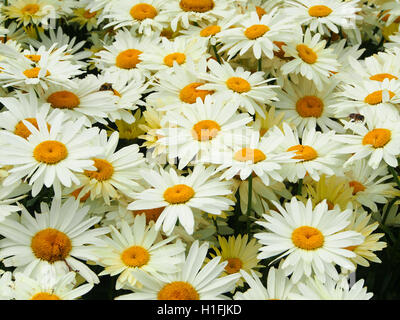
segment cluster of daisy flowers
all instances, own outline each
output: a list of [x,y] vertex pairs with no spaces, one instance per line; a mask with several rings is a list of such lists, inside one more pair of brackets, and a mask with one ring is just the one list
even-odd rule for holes
[[[87,298],[137,300],[153,299],[168,300],[372,299],[373,293],[365,286],[365,279],[357,277],[357,270],[380,263],[379,252],[398,241],[400,185],[398,159],[400,155],[400,0],[62,0],[5,0],[0,8],[0,300],[70,300]],[[106,280],[110,291],[104,298],[97,293]]]

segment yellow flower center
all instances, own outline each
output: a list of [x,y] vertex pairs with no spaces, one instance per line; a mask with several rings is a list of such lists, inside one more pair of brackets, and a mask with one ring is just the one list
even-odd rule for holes
[[38,55],[32,54],[30,55],[25,55],[25,57],[32,61],[32,62],[37,63],[41,60],[41,55]]
[[257,25],[254,25],[247,28],[244,32],[245,35],[248,39],[253,40],[263,36],[266,33],[271,29],[268,26],[260,24]]
[[240,271],[243,265],[243,262],[238,258],[231,258],[227,259],[228,263],[225,268],[225,270],[228,274],[232,274],[236,273]]
[[[84,187],[81,187],[77,189],[72,192],[71,195],[77,200],[79,195],[83,188]],[[84,202],[88,199],[90,195],[90,191],[88,192],[80,198],[80,202]]]
[[174,61],[175,61],[180,65],[186,62],[186,55],[183,53],[176,52],[168,55],[164,57],[164,64],[170,67],[174,67],[173,66]]
[[24,14],[33,15],[39,11],[40,9],[39,5],[35,4],[28,4],[20,10]]
[[140,246],[133,246],[126,249],[125,249],[121,255],[121,259],[126,266],[131,267],[141,267],[149,262],[150,258],[150,255],[147,250]]
[[252,161],[253,163],[257,163],[261,161],[263,161],[267,158],[265,154],[260,150],[259,149],[243,148],[235,153],[233,158],[237,161],[243,162]]
[[131,14],[132,18],[140,21],[147,19],[152,19],[157,16],[158,13],[156,8],[151,5],[145,3],[141,3],[132,7],[130,11],[130,16]]
[[217,25],[212,25],[205,28],[200,31],[200,36],[202,37],[206,37],[213,36],[220,32],[221,31],[221,27]]
[[197,98],[200,97],[204,103],[204,101],[206,96],[214,93],[214,91],[204,90],[197,90],[197,86],[198,87],[205,84],[203,83],[191,83],[183,88],[180,92],[180,100],[186,103],[191,104],[195,103]]
[[375,148],[380,148],[385,146],[391,139],[391,131],[387,129],[383,129],[379,128],[378,129],[374,129],[366,134],[363,139],[362,142],[363,145],[371,145]]
[[[31,132],[26,126],[21,119],[15,127],[14,134],[15,134],[25,139],[27,139],[31,134]],[[29,122],[35,127],[39,130],[38,125],[36,118],[26,118],[28,119],[24,119],[24,120]],[[50,131],[51,126],[48,123],[47,126]]]
[[33,300],[62,300],[57,295],[48,293],[46,292],[41,292],[36,294],[30,299]]
[[[25,70],[23,73],[27,78],[38,78],[39,74],[41,70],[41,68],[37,67],[34,68]],[[46,73],[46,76],[49,76],[50,74],[50,72],[48,70]]]
[[193,189],[193,188],[184,184],[179,184],[174,186],[167,189],[166,190],[163,195],[165,200],[169,203],[172,204],[180,204],[185,203],[191,199],[194,195],[195,193]]
[[296,49],[298,53],[300,58],[305,62],[309,64],[313,64],[316,62],[317,62],[318,57],[316,53],[310,48],[306,45],[304,44],[300,44],[296,46]]
[[202,120],[194,125],[192,131],[193,138],[199,141],[207,141],[211,140],[216,137],[221,129],[220,125],[216,122],[212,120]]
[[324,105],[322,100],[319,98],[315,96],[305,96],[297,101],[296,106],[296,110],[300,116],[304,118],[311,117],[319,118],[322,114]]
[[119,53],[116,59],[116,66],[122,69],[132,69],[136,67],[138,63],[142,62],[139,58],[139,57],[142,53],[142,51],[134,49],[129,49]]
[[322,247],[324,243],[324,237],[322,233],[317,229],[313,227],[307,226],[304,226],[297,228],[293,231],[292,236],[292,241],[295,246],[302,249],[307,250],[315,250]]
[[230,77],[226,82],[227,87],[233,91],[237,92],[238,93],[245,93],[250,91],[251,90],[251,86],[249,82],[246,80],[242,78],[238,77]]
[[31,241],[31,247],[34,254],[37,258],[43,260],[53,263],[59,261],[65,260],[68,256],[72,248],[71,240],[69,238],[66,234],[62,232],[52,228],[49,228],[42,230],[35,234]]
[[78,96],[72,92],[68,91],[58,91],[53,93],[47,98],[47,102],[50,103],[53,108],[64,109],[73,109],[79,106],[80,104],[80,100]]
[[287,151],[295,151],[296,155],[293,157],[291,158],[295,159],[299,159],[305,161],[310,161],[316,159],[318,156],[318,154],[315,149],[310,146],[304,145],[297,145],[289,148]]
[[352,251],[353,251],[359,246],[351,246],[344,248],[345,249]]
[[267,13],[262,7],[258,6],[256,6],[256,11],[259,18],[260,19]]
[[148,209],[136,210],[132,211],[132,212],[134,216],[143,214],[144,213],[146,217],[146,221],[147,225],[150,221],[152,221],[156,222],[159,217],[165,208],[166,207],[161,207],[159,208]]
[[157,300],[199,300],[199,294],[192,285],[186,282],[180,281],[176,281],[165,285],[158,293]]
[[67,158],[68,154],[68,150],[64,144],[58,141],[50,140],[39,143],[35,148],[33,152],[34,158],[39,162],[45,163],[50,165],[59,163],[61,161]]
[[333,11],[332,9],[324,5],[317,5],[310,7],[308,11],[310,16],[315,17],[326,17],[330,15]]
[[180,7],[183,11],[187,12],[191,11],[194,12],[203,13],[212,10],[214,7],[214,1],[212,0],[181,0],[180,3]]
[[98,11],[95,11],[91,12],[90,10],[86,10],[83,14],[83,17],[87,19],[90,19],[96,16],[97,12]]
[[[369,104],[371,105],[375,105],[381,103],[383,98],[382,95],[383,95],[383,91],[381,89],[370,94],[365,97],[364,102]],[[390,99],[392,99],[395,95],[396,94],[391,91],[389,91],[388,90]]]
[[92,171],[86,170],[85,169],[84,174],[91,179],[95,179],[99,181],[104,181],[109,180],[112,176],[114,172],[114,168],[111,163],[110,164],[107,160],[94,158],[96,159],[93,159],[94,163],[94,165],[97,169],[97,171]]
[[370,77],[369,79],[372,80],[382,82],[386,79],[392,80],[393,79],[398,80],[398,77],[395,76],[387,73],[382,73],[380,74],[376,74]]
[[352,194],[354,195],[361,191],[363,191],[367,188],[364,185],[357,181],[350,181],[349,184],[351,188],[352,186],[353,190]]

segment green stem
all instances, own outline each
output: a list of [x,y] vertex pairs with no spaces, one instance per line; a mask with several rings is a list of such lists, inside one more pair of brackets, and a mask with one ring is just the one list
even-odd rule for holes
[[217,51],[216,45],[212,45],[213,50],[217,60],[220,65],[221,63],[221,59]]
[[262,71],[262,58],[261,56],[258,60],[258,71]]
[[397,196],[396,198],[392,199],[390,203],[389,203],[387,208],[382,217],[382,224],[385,225],[389,212],[394,203],[398,200]]
[[399,188],[400,188],[400,182],[399,177],[394,167],[388,166],[389,170],[392,175],[394,179],[394,180]]
[[216,218],[212,218],[213,222],[215,226],[217,235],[219,235],[219,228],[217,223],[217,219]]
[[252,174],[251,174],[248,180],[248,199],[247,216],[247,232],[249,235],[250,231],[250,215],[252,207],[252,186],[253,178]]
[[36,24],[34,24],[34,26],[36,33],[38,39],[36,40],[41,41],[41,39],[38,28]]
[[300,179],[298,183],[297,194],[300,195],[301,195],[303,183],[303,179]]

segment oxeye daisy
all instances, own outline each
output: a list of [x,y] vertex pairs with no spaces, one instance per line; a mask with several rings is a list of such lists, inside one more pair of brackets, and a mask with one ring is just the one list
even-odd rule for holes
[[354,271],[354,266],[349,259],[355,257],[354,253],[345,247],[361,244],[364,238],[360,233],[343,230],[350,224],[351,210],[342,211],[337,207],[329,211],[325,200],[313,208],[310,198],[305,205],[293,197],[290,203],[286,203],[284,209],[278,202],[274,203],[278,211],[270,210],[268,215],[262,215],[267,222],[261,221],[255,222],[267,230],[254,235],[263,246],[260,250],[259,259],[265,259],[279,255],[275,260],[285,258],[281,267],[287,275],[292,275],[291,279],[295,284],[304,276],[309,277],[313,274],[323,282],[328,278],[338,279],[339,275],[335,268],[336,264],[346,269]]
[[233,108],[239,108],[253,115],[257,112],[261,116],[265,119],[265,105],[277,100],[275,91],[276,85],[268,85],[267,83],[275,79],[264,80],[264,72],[257,72],[253,73],[246,71],[241,67],[237,67],[235,71],[230,64],[224,61],[221,65],[216,60],[211,59],[207,62],[211,73],[201,75],[201,78],[209,82],[197,88],[200,90],[211,90],[215,91],[214,96],[222,98],[231,104]]
[[370,167],[365,159],[363,159],[354,162],[346,168],[344,172],[349,182],[348,183],[352,190],[354,201],[361,205],[371,209],[373,211],[378,211],[377,204],[385,204],[389,199],[400,195],[400,191],[395,188],[395,182],[391,182],[392,176],[388,171],[386,164],[381,164],[376,170]]
[[62,276],[60,276],[54,281],[46,281],[46,279],[39,279],[30,277],[23,273],[16,273],[15,276],[14,288],[15,300],[75,300],[80,298],[87,293],[94,287],[93,283],[89,283],[77,286],[75,278],[76,276],[75,272],[70,272]]
[[367,293],[367,289],[364,285],[364,280],[362,279],[358,281],[352,286],[343,286],[335,280],[329,279],[324,283],[315,277],[313,278],[307,278],[302,282],[297,285],[297,292],[290,293],[290,298],[296,300],[369,300],[373,297],[373,293]]
[[[220,248],[212,247],[215,253],[210,253],[211,258],[217,257],[221,257],[221,261],[227,261],[228,263],[225,267],[223,275],[234,274],[243,271],[248,272],[252,272],[260,278],[261,274],[257,269],[263,267],[259,263],[259,259],[257,259],[257,254],[261,246],[254,238],[249,241],[247,233],[245,236],[240,235],[237,237],[231,236],[227,239],[218,235],[218,241]],[[237,283],[237,286],[243,286],[244,282],[242,277]]]
[[251,12],[249,16],[244,16],[234,27],[220,32],[217,36],[218,41],[222,42],[223,46],[219,50],[219,52],[227,51],[228,56],[228,60],[232,59],[236,54],[243,55],[251,48],[255,59],[260,59],[263,54],[270,59],[272,59],[274,55],[274,50],[278,50],[277,45],[273,42],[278,41],[286,42],[286,41],[290,40],[293,26],[292,22],[287,19],[283,19],[280,11],[276,8],[263,15],[261,19],[255,11]]
[[69,88],[62,85],[50,85],[48,89],[41,97],[44,102],[49,103],[53,110],[62,110],[62,112],[73,120],[83,117],[85,118],[85,125],[89,126],[93,123],[98,122],[105,124],[109,113],[114,112],[116,108],[115,106],[117,99],[113,92],[107,91],[99,91],[102,84],[96,76],[92,75],[87,75],[84,79],[73,79],[74,84],[73,88]]
[[208,246],[208,242],[200,246],[197,240],[192,245],[183,264],[179,272],[169,275],[156,275],[151,276],[140,270],[133,271],[133,275],[144,285],[139,289],[133,289],[134,293],[123,295],[116,298],[118,300],[225,300],[230,298],[222,294],[228,292],[234,289],[236,281],[240,278],[240,274],[238,273],[220,277],[227,263],[227,262],[220,263],[220,257],[216,257],[202,267],[207,254]]
[[119,140],[119,136],[118,132],[114,132],[107,141],[107,132],[103,130],[99,133],[97,145],[101,146],[104,152],[91,159],[94,163],[95,170],[84,170],[83,174],[79,174],[78,177],[83,187],[80,194],[85,195],[88,191],[92,200],[99,197],[103,197],[105,203],[110,205],[110,199],[120,198],[120,193],[133,196],[133,191],[138,185],[134,180],[140,178],[139,170],[144,162],[143,155],[139,151],[139,146],[134,144],[123,148],[117,151],[116,150]]
[[102,147],[92,146],[91,143],[98,133],[98,129],[94,128],[88,129],[82,129],[84,121],[83,117],[75,122],[63,122],[63,114],[59,113],[52,123],[50,129],[42,117],[37,118],[38,129],[30,121],[23,120],[23,123],[31,133],[27,139],[15,134],[6,131],[1,132],[1,136],[7,140],[7,144],[2,147],[2,152],[0,156],[0,163],[14,166],[9,171],[9,175],[3,182],[4,186],[11,185],[22,178],[29,181],[32,186],[32,195],[36,196],[44,186],[53,188],[57,197],[61,197],[61,186],[71,187],[72,183],[80,183],[75,174],[84,170],[95,170],[91,158],[97,155],[102,151]]
[[296,162],[297,160],[292,159],[293,154],[290,152],[276,152],[282,142],[283,138],[272,138],[263,136],[260,140],[260,135],[258,131],[249,130],[247,133],[244,133],[244,141],[239,145],[234,146],[221,152],[214,152],[206,161],[219,165],[216,171],[223,171],[221,179],[231,180],[236,175],[242,180],[246,180],[251,175],[255,175],[259,177],[266,186],[270,185],[274,180],[279,181],[284,181],[279,172],[283,163],[290,162]]
[[178,37],[171,41],[164,37],[162,37],[160,43],[155,43],[144,52],[140,57],[143,62],[141,63],[144,68],[154,71],[166,70],[173,73],[173,68],[175,64],[181,65],[185,66],[190,60],[197,64],[201,60],[211,56],[207,52],[207,45],[203,42],[193,39]]
[[312,32],[317,32],[322,35],[327,34],[329,35],[331,31],[335,33],[339,33],[339,27],[346,29],[356,29],[356,21],[362,19],[357,13],[361,10],[358,6],[359,1],[357,0],[346,1],[336,0],[302,0],[300,1],[288,1],[287,7],[285,11],[287,15],[296,20],[303,25],[308,26]]
[[90,11],[89,9],[81,8],[76,8],[74,9],[73,10],[73,15],[71,19],[69,20],[72,24],[74,22],[79,24],[81,30],[85,27],[87,31],[91,31],[96,28],[99,24],[103,15],[103,11],[102,10],[94,11]]
[[234,8],[233,4],[229,1],[225,0],[220,0],[216,1],[212,0],[173,0],[169,2],[166,12],[172,18],[171,25],[173,31],[177,30],[178,24],[185,29],[189,27],[191,22],[198,22],[203,21],[214,22],[228,15]]
[[283,164],[280,173],[291,182],[296,182],[308,175],[314,180],[318,181],[321,174],[325,174],[329,176],[341,173],[340,168],[344,161],[337,155],[336,150],[338,146],[333,139],[335,135],[335,131],[330,131],[326,133],[318,132],[314,129],[304,131],[301,137],[301,140],[296,130],[293,130],[288,124],[283,123],[283,131],[275,127],[269,131],[269,136],[272,141],[280,140],[281,142],[276,152],[294,152],[292,159],[297,160],[294,162],[290,162]]
[[317,90],[313,82],[304,78],[300,78],[298,85],[288,80],[286,80],[281,90],[277,90],[277,96],[279,100],[275,104],[276,108],[284,111],[285,117],[291,124],[295,125],[300,135],[306,128],[309,130],[314,128],[318,125],[324,133],[330,130],[334,130],[339,133],[344,133],[343,126],[335,120],[335,109],[331,106],[338,102],[334,93],[337,83],[336,81],[332,81],[324,86],[322,90]]
[[283,48],[285,52],[285,57],[292,57],[293,59],[282,66],[281,70],[284,75],[291,74],[299,74],[314,82],[318,90],[322,90],[324,82],[327,82],[333,73],[338,71],[339,64],[336,56],[332,49],[326,47],[326,40],[321,40],[320,42],[321,35],[317,33],[313,36],[308,28],[304,35],[300,29],[296,29],[292,38]]
[[96,248],[96,252],[99,258],[97,263],[106,268],[99,274],[100,276],[108,274],[112,276],[119,275],[116,284],[116,289],[118,290],[127,285],[130,287],[142,287],[131,271],[139,269],[151,275],[157,273],[174,273],[179,271],[179,264],[183,262],[181,255],[185,250],[185,246],[179,241],[171,243],[178,237],[174,236],[163,239],[157,239],[158,235],[154,225],[146,226],[146,216],[143,214],[135,217],[133,224],[130,227],[127,222],[121,220],[120,231],[111,225],[111,230],[110,237],[103,237],[107,246]]
[[0,257],[6,267],[17,267],[17,270],[30,274],[37,275],[46,270],[56,275],[62,275],[72,270],[78,273],[90,283],[98,283],[98,277],[89,267],[77,259],[95,260],[96,256],[92,254],[92,247],[104,244],[98,237],[109,232],[109,228],[91,228],[101,220],[101,216],[89,218],[88,214],[90,206],[80,207],[79,202],[71,198],[62,205],[60,199],[53,198],[50,209],[46,203],[41,203],[41,213],[35,213],[34,218],[23,206],[20,220],[7,218],[0,225],[0,234],[8,239],[0,243]]
[[14,299],[14,291],[13,286],[12,273],[10,272],[5,272],[2,270],[0,270],[0,300],[9,300]]
[[235,132],[239,130],[252,120],[247,114],[237,114],[235,110],[229,105],[225,104],[219,99],[214,99],[208,96],[203,103],[199,97],[193,108],[186,108],[179,112],[177,111],[168,113],[164,118],[168,122],[169,127],[158,130],[157,133],[161,138],[157,141],[168,148],[168,155],[171,159],[179,157],[179,169],[186,167],[190,161],[202,162],[210,157],[210,153],[221,151],[227,146],[240,144],[243,136]]
[[186,176],[179,176],[175,170],[171,168],[168,173],[161,169],[159,173],[153,170],[147,170],[142,173],[143,179],[147,181],[152,188],[136,194],[134,197],[135,201],[128,205],[128,209],[133,210],[152,209],[165,207],[155,225],[158,231],[163,225],[163,230],[167,235],[171,234],[178,219],[188,234],[193,234],[194,230],[194,221],[193,212],[198,210],[215,215],[219,215],[224,211],[229,209],[234,203],[225,196],[231,193],[229,182],[220,181],[217,177],[213,177],[215,170],[212,166],[207,168],[201,165],[196,165],[193,171]]
[[291,280],[285,275],[284,271],[278,268],[271,267],[268,272],[267,282],[265,287],[255,272],[251,271],[251,275],[247,272],[242,270],[240,272],[250,288],[244,292],[238,292],[233,296],[234,300],[290,300],[289,295],[295,291],[295,287]]
[[104,17],[110,21],[105,27],[113,26],[115,29],[123,27],[129,27],[133,30],[137,31],[140,34],[148,35],[155,31],[161,32],[164,28],[168,26],[169,15],[166,12],[166,0],[129,0],[131,1],[114,2],[110,7]]
[[364,123],[356,122],[350,122],[343,120],[344,126],[354,132],[352,135],[337,135],[334,139],[347,145],[336,151],[339,153],[351,155],[349,159],[345,162],[345,166],[353,162],[364,158],[368,158],[368,164],[372,169],[376,170],[383,161],[394,168],[398,165],[397,161],[397,157],[400,153],[400,129],[398,125],[399,117],[391,117],[386,118],[385,115],[374,111],[370,111],[366,115]]

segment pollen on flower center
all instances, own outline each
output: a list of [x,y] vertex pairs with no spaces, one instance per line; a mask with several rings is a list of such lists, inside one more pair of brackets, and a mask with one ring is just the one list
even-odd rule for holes
[[238,258],[231,258],[227,259],[228,263],[225,268],[225,270],[228,274],[232,274],[236,273],[240,271],[243,265],[243,262]]
[[318,58],[317,54],[310,48],[306,45],[304,44],[300,44],[296,46],[296,49],[298,53],[300,58],[305,62],[309,64],[313,64],[317,62]]
[[238,93],[245,93],[250,91],[251,90],[251,86],[249,82],[246,80],[242,78],[238,77],[230,77],[226,82],[227,87],[233,91],[237,92]]
[[364,145],[371,145],[375,148],[380,148],[385,146],[391,139],[391,131],[387,129],[382,128],[378,128],[372,130],[365,135],[362,141],[363,146]]
[[67,158],[68,154],[68,150],[64,144],[58,141],[50,140],[39,143],[35,148],[33,152],[34,158],[39,162],[45,163],[51,165],[56,164],[61,161]]
[[196,88],[205,84],[203,83],[192,83],[182,88],[179,95],[181,101],[186,102],[184,103],[192,104],[196,102],[196,99],[200,97],[204,103],[204,101],[206,96],[214,93],[214,91],[204,90],[199,90]]
[[353,190],[352,194],[354,195],[361,191],[364,191],[366,188],[363,184],[357,181],[350,181],[349,184],[351,188],[352,186]]
[[305,161],[310,161],[316,159],[318,156],[318,154],[315,149],[310,146],[304,145],[297,145],[295,146],[289,147],[287,151],[289,152],[291,151],[295,151],[296,155],[291,158],[295,159],[299,159]]
[[73,109],[79,106],[80,104],[80,100],[78,96],[72,92],[68,91],[58,91],[53,93],[47,98],[47,102],[50,103],[53,108],[64,109]]
[[[365,97],[364,102],[369,104],[371,105],[375,105],[381,103],[382,103],[383,97],[383,92],[381,89],[370,94]],[[395,93],[391,91],[389,91],[388,90],[390,99],[392,99],[395,95]]]
[[265,154],[260,150],[259,149],[243,148],[235,153],[233,159],[234,157],[234,160],[242,162],[251,161],[254,163],[259,163],[257,162],[263,161],[267,158]]
[[200,36],[203,37],[213,36],[220,32],[221,31],[221,27],[217,25],[212,25],[205,28],[200,31]]
[[291,236],[293,244],[297,247],[306,250],[315,250],[322,247],[324,243],[324,237],[320,230],[313,227],[307,226],[304,226],[297,228],[293,231]]
[[332,9],[324,5],[317,5],[310,7],[308,11],[310,16],[315,17],[326,17],[330,15],[333,11]]
[[46,292],[41,292],[36,294],[30,299],[33,300],[62,300],[57,295],[48,293]]
[[393,79],[398,80],[398,77],[395,76],[387,73],[382,73],[380,74],[376,74],[370,77],[369,79],[372,80],[382,82],[386,79],[392,80]]
[[41,60],[41,55],[29,54],[31,55],[25,55],[25,57],[32,61],[32,62],[37,63]]
[[319,98],[315,96],[305,96],[297,101],[296,106],[296,110],[300,116],[304,118],[311,117],[319,118],[322,114],[324,105],[322,100]]
[[157,16],[158,13],[156,8],[153,6],[146,3],[139,3],[131,8],[130,13],[131,17],[135,19],[141,21],[147,19],[152,19]]
[[142,51],[135,49],[129,49],[119,53],[116,59],[116,66],[122,69],[132,69],[136,67],[138,63],[142,62],[140,61],[139,57],[142,53]]
[[121,259],[125,265],[129,266],[130,267],[141,267],[149,262],[150,258],[150,255],[146,249],[140,246],[133,246],[124,250],[121,255]]
[[[19,121],[15,127],[14,134],[15,134],[25,139],[27,139],[31,134],[31,132],[26,126],[23,122],[22,120],[20,121]],[[36,118],[28,118],[23,120],[30,122],[35,128],[39,129],[38,124]],[[51,126],[48,123],[47,126],[50,131]]]
[[176,53],[172,53],[164,57],[164,64],[170,67],[174,67],[173,66],[174,61],[175,61],[180,65],[186,62],[186,56],[184,53],[174,52]]
[[199,300],[199,295],[195,288],[190,284],[186,282],[180,281],[176,281],[165,285],[158,293],[157,299],[160,300]]
[[95,179],[99,181],[104,181],[109,180],[112,176],[114,172],[114,168],[112,164],[106,160],[102,159],[99,159],[95,158],[96,159],[93,159],[94,163],[93,165],[98,169],[95,171],[86,170],[85,169],[84,174],[91,179]]
[[20,10],[23,12],[21,13],[26,14],[33,15],[39,11],[40,9],[39,5],[35,4],[28,4]]
[[184,184],[179,184],[169,188],[164,192],[163,196],[166,201],[171,204],[180,204],[185,203],[191,199],[194,195],[195,193],[193,189],[193,188]]
[[31,241],[31,247],[34,254],[37,258],[53,263],[59,261],[65,260],[68,256],[72,248],[71,240],[69,238],[66,234],[62,232],[52,228],[48,228],[43,230],[42,230],[35,234]]
[[183,11],[187,12],[191,11],[194,12],[203,13],[212,10],[214,7],[214,1],[212,0],[181,0],[180,3],[180,7]]
[[244,32],[245,35],[248,39],[253,40],[254,40],[262,36],[270,30],[270,29],[268,26],[260,24],[259,24],[248,27]]
[[202,120],[194,125],[192,131],[193,138],[199,141],[207,141],[211,140],[216,137],[221,129],[220,125],[216,122],[212,120]]
[[146,221],[147,225],[150,221],[152,221],[156,222],[159,217],[165,208],[166,207],[161,207],[159,208],[148,209],[136,210],[132,211],[132,213],[134,216],[143,214],[144,213],[146,217]]

